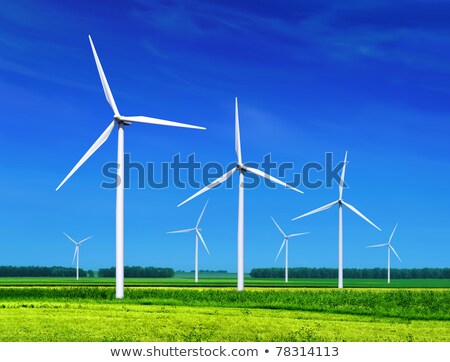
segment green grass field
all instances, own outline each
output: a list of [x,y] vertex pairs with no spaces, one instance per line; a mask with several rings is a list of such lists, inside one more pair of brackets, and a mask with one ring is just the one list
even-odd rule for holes
[[292,280],[286,288],[283,280],[247,280],[245,292],[236,292],[234,278],[204,278],[196,287],[187,273],[176,279],[126,279],[125,299],[116,301],[114,294],[113,279],[85,278],[78,280],[63,278],[0,278],[0,341],[450,341],[450,293],[448,280],[411,280],[393,281],[388,289],[385,280],[346,280],[346,286],[351,288],[340,290],[335,288],[336,280]]
[[[237,283],[236,274],[230,273],[201,273],[198,284],[194,282],[194,273],[185,273],[176,273],[175,278],[125,278],[125,286],[165,286],[169,287],[173,286],[178,287],[235,287]],[[352,288],[450,288],[450,279],[412,279],[392,280],[389,285],[385,279],[344,279],[344,286]],[[115,278],[81,278],[77,281],[73,278],[26,278],[0,278],[0,286],[5,285],[17,286],[21,285],[40,286],[74,285],[97,286],[115,286]],[[290,279],[289,283],[285,283],[283,279],[259,279],[251,278],[246,274],[245,283],[246,287],[258,287],[262,288],[267,287],[292,288],[299,287],[324,288],[335,288],[337,285],[337,279],[323,279],[319,278],[297,279]]]

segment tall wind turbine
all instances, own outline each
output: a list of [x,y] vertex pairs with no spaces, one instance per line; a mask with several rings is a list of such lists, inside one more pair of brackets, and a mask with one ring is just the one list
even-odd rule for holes
[[297,217],[292,220],[294,220],[326,210],[337,204],[339,207],[339,216],[338,239],[338,288],[343,288],[343,210],[342,212],[343,206],[345,206],[380,231],[382,230],[377,226],[353,206],[343,200],[343,194],[345,173],[347,162],[347,153],[346,151],[341,177],[339,188],[339,199],[321,207]]
[[391,244],[392,239],[398,225],[398,223],[397,223],[394,228],[389,239],[388,243],[374,245],[368,246],[366,247],[369,248],[380,247],[387,246],[388,256],[388,270],[387,268],[388,274],[388,283],[390,283],[390,255],[391,249],[396,256],[399,260],[401,263],[401,260],[399,256]]
[[170,233],[185,233],[195,231],[196,236],[195,243],[195,282],[198,283],[198,239],[200,238],[204,247],[209,255],[210,255],[210,253],[204,240],[200,232],[202,230],[199,226],[209,200],[208,200],[205,205],[202,211],[195,227],[195,228],[179,230],[175,231],[167,232]]
[[237,161],[235,167],[224,174],[178,205],[179,207],[212,188],[224,182],[237,171],[239,172],[239,190],[238,213],[238,239],[237,243],[238,255],[237,259],[238,273],[237,290],[240,291],[244,290],[244,173],[249,172],[265,178],[273,182],[294,190],[302,194],[303,192],[257,169],[245,165],[242,161],[238,108],[238,101],[236,97],[235,102],[235,148],[237,156]]
[[115,102],[99,59],[92,40],[89,35],[90,43],[106,98],[113,111],[114,115],[113,120],[106,129],[69,173],[56,189],[56,192],[81,166],[108,138],[116,124],[118,128],[117,174],[116,187],[116,298],[123,298],[124,294],[124,181],[124,126],[130,125],[134,122],[167,126],[201,129],[206,128],[144,116],[121,116]]
[[275,259],[275,263],[276,262],[284,246],[285,246],[285,253],[286,251],[285,260],[285,282],[288,283],[288,254],[289,240],[290,238],[302,235],[309,234],[309,232],[298,233],[294,234],[286,235],[279,225],[277,223],[273,217],[271,218],[281,233],[284,237],[284,238],[283,242]]
[[77,242],[64,232],[62,233],[71,241],[75,244],[75,251],[72,264],[74,264],[76,257],[76,279],[79,280],[79,249],[81,244],[86,241],[93,237],[91,236],[84,239],[79,242]]

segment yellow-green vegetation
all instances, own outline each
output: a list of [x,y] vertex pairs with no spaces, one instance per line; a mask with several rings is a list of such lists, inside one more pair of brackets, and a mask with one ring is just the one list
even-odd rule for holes
[[450,341],[450,291],[446,289],[302,289],[250,289],[240,293],[230,288],[168,288],[136,287],[126,288],[125,300],[115,300],[113,287],[48,287],[0,287],[0,341],[7,341]]

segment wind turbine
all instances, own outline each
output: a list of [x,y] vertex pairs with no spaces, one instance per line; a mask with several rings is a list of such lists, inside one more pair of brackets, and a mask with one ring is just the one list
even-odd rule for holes
[[202,242],[204,247],[209,255],[210,255],[210,253],[204,240],[200,232],[202,229],[198,227],[202,218],[206,208],[209,200],[208,200],[205,205],[202,211],[195,227],[195,228],[180,230],[168,232],[169,234],[174,233],[185,233],[195,231],[196,236],[195,245],[195,282],[198,283],[198,241],[199,237]]
[[116,197],[116,298],[123,298],[124,294],[124,181],[124,125],[130,125],[134,122],[167,126],[201,129],[206,128],[144,116],[122,116],[117,107],[90,35],[89,39],[103,88],[106,98],[114,113],[114,119],[81,159],[73,168],[56,189],[59,190],[62,186],[95,151],[107,140],[115,126],[118,126],[117,176]]
[[338,239],[338,288],[343,288],[343,210],[343,206],[345,206],[366,221],[380,231],[382,230],[377,226],[353,206],[343,200],[343,194],[345,173],[347,162],[347,151],[345,154],[344,165],[342,170],[340,183],[339,188],[339,199],[321,207],[297,217],[292,220],[296,220],[304,217],[310,215],[326,210],[337,204],[339,207],[339,216]]
[[287,284],[288,280],[288,252],[289,240],[290,238],[302,235],[309,234],[309,232],[298,233],[294,234],[286,235],[279,225],[278,225],[273,217],[271,218],[281,233],[284,237],[284,238],[283,242],[275,259],[275,263],[276,262],[284,246],[285,246],[286,255],[285,258],[285,281]]
[[238,213],[238,239],[237,244],[238,254],[237,258],[238,272],[237,290],[240,291],[244,290],[244,173],[249,172],[265,178],[273,182],[294,190],[302,194],[303,192],[257,169],[245,165],[242,161],[238,108],[238,101],[236,97],[235,102],[235,148],[237,156],[237,161],[234,168],[230,170],[178,205],[179,207],[212,188],[224,182],[237,171],[239,172],[239,190]]
[[81,244],[86,241],[93,237],[91,236],[84,239],[79,242],[77,242],[64,232],[62,233],[71,241],[75,244],[75,251],[72,264],[75,262],[75,257],[76,259],[76,279],[79,280],[79,249]]
[[396,256],[399,260],[401,263],[401,260],[399,256],[391,244],[392,239],[398,225],[398,223],[397,223],[394,228],[389,239],[388,243],[374,245],[368,246],[366,247],[369,248],[380,247],[387,246],[388,254],[388,270],[387,268],[388,274],[388,283],[390,283],[390,253],[391,249],[392,251]]

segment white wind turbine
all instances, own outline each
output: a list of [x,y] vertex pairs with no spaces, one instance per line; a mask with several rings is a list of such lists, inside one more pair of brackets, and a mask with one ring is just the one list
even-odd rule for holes
[[144,116],[121,116],[115,102],[99,59],[93,43],[91,37],[89,36],[90,43],[106,98],[114,113],[114,119],[81,159],[74,167],[56,189],[57,191],[99,147],[107,140],[115,126],[118,125],[118,141],[117,164],[116,207],[116,298],[123,298],[124,294],[124,182],[124,126],[132,124],[134,122],[179,127],[201,129],[206,128]]
[[200,232],[202,230],[199,226],[209,200],[208,200],[205,205],[202,211],[195,227],[195,228],[179,230],[175,231],[168,232],[169,234],[174,233],[185,233],[195,231],[196,236],[195,243],[195,281],[197,284],[198,280],[198,241],[199,237],[202,242],[204,247],[209,255],[210,255],[210,253],[204,240]]
[[389,284],[390,282],[390,253],[391,249],[392,251],[396,256],[399,260],[401,263],[401,260],[399,256],[391,244],[392,239],[398,225],[398,223],[397,223],[394,228],[389,239],[388,243],[374,245],[368,246],[366,247],[369,248],[380,247],[387,246],[388,254],[388,267],[387,272],[388,270],[388,277],[387,275],[388,281]]
[[281,233],[284,237],[284,238],[283,242],[275,259],[275,263],[276,262],[284,246],[285,246],[285,253],[286,251],[285,260],[285,281],[287,284],[288,280],[288,256],[289,240],[290,238],[302,235],[309,234],[309,232],[298,233],[294,234],[286,235],[279,225],[276,222],[272,216],[272,219],[275,224]]
[[347,153],[346,151],[341,177],[339,188],[339,199],[333,202],[297,217],[292,220],[294,220],[326,210],[337,204],[339,207],[339,216],[338,239],[338,288],[343,288],[343,210],[342,212],[343,206],[345,206],[380,231],[382,230],[372,222],[365,216],[353,206],[343,200],[343,194],[345,173],[347,162]]
[[244,290],[244,172],[250,172],[273,182],[294,190],[302,194],[303,192],[257,169],[245,165],[242,161],[239,124],[238,105],[237,97],[235,100],[235,148],[237,156],[237,162],[234,168],[230,170],[178,205],[179,206],[184,204],[212,188],[224,182],[237,171],[239,172],[239,190],[238,213],[238,239],[237,246],[238,250],[237,265],[238,273],[237,290],[240,291]]
[[75,257],[76,259],[76,279],[79,280],[79,249],[81,244],[86,241],[93,237],[91,236],[84,239],[79,242],[77,242],[64,232],[62,233],[71,241],[75,244],[75,250],[72,265],[75,261]]

